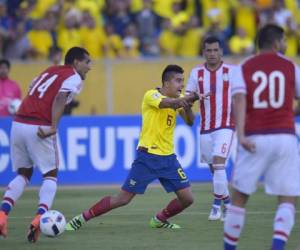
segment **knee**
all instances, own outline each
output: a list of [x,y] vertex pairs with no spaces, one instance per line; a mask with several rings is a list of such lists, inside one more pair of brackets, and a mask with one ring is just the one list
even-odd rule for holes
[[131,195],[127,195],[123,193],[121,195],[120,193],[117,197],[117,202],[118,206],[123,206],[127,205],[131,201],[133,197]]
[[120,206],[124,206],[128,204],[129,202],[130,204],[131,199],[129,199],[126,197],[121,197],[121,199],[120,197],[118,201],[119,205]]
[[183,207],[186,208],[190,206],[194,203],[194,199],[193,196],[190,196],[186,197],[182,200],[181,201]]
[[21,175],[22,176],[29,182],[32,176],[33,172],[33,168],[21,168],[19,169],[18,170],[18,175]]
[[57,178],[58,169],[54,169],[44,174],[43,175],[44,179],[46,177],[52,177]]

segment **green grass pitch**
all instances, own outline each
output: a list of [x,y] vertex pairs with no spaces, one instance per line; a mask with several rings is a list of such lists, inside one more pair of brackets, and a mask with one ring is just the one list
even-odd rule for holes
[[[211,222],[207,220],[211,200],[212,200],[210,184],[194,184],[193,189],[195,203],[180,215],[170,219],[184,228],[176,231],[161,229],[151,229],[148,224],[150,218],[159,210],[165,206],[174,195],[165,193],[161,187],[151,186],[143,196],[139,195],[127,206],[115,210],[110,213],[92,220],[80,230],[75,232],[66,232],[56,238],[49,238],[42,236],[38,242],[34,244],[27,243],[25,236],[27,228],[35,211],[38,197],[38,189],[26,190],[23,196],[17,203],[9,218],[9,234],[7,239],[0,239],[0,250],[95,250],[180,250],[221,250],[223,242],[223,223],[219,221]],[[266,197],[261,186],[257,192],[248,202],[246,225],[241,237],[239,250],[268,250],[270,246],[273,218],[276,207],[276,197]],[[53,208],[62,212],[68,220],[106,195],[111,195],[117,192],[119,188],[102,186],[94,187],[79,187],[69,188],[60,186],[58,190]],[[300,237],[299,208],[296,223],[286,249],[291,250],[300,250]]]

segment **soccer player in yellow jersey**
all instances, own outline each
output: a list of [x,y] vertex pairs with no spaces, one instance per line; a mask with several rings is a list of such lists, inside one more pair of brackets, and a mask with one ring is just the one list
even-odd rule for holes
[[162,87],[157,89],[153,89],[146,92],[143,99],[142,108],[142,129],[137,150],[137,156],[134,162],[126,180],[119,193],[115,196],[108,196],[104,197],[94,205],[79,215],[75,216],[67,225],[66,229],[71,231],[79,229],[86,222],[111,210],[128,204],[136,194],[144,194],[148,184],[157,178],[167,192],[174,192],[177,197],[171,201],[168,205],[154,216],[150,221],[150,226],[154,228],[168,228],[177,229],[181,226],[167,222],[169,218],[181,212],[193,203],[193,198],[190,187],[189,181],[175,155],[173,142],[174,138],[174,130],[176,123],[176,112],[180,114],[188,125],[193,124],[194,116],[191,107],[195,101],[200,97],[194,92],[183,98],[181,94],[184,87],[184,82],[183,69],[176,65],[168,65],[164,70],[162,74]]

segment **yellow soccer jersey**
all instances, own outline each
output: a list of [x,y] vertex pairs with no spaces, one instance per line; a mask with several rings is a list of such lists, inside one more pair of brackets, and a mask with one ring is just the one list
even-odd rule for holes
[[160,109],[159,105],[162,99],[166,97],[161,94],[157,89],[153,89],[146,92],[143,99],[142,106],[142,129],[138,146],[146,147],[149,153],[160,155],[169,155],[174,153],[174,129],[176,125],[176,111],[170,108]]

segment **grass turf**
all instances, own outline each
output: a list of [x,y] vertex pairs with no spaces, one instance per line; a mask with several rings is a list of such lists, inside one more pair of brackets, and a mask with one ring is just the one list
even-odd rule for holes
[[[196,202],[181,214],[169,220],[183,226],[181,230],[159,229],[153,229],[149,227],[149,220],[156,212],[165,206],[174,195],[165,193],[161,187],[150,187],[144,195],[138,196],[127,206],[115,210],[110,213],[92,220],[77,232],[66,232],[56,238],[49,238],[42,236],[38,242],[34,244],[27,243],[25,236],[28,227],[36,208],[38,193],[38,189],[26,190],[22,197],[17,203],[9,218],[9,234],[7,239],[0,239],[0,250],[30,250],[34,249],[41,250],[112,250],[148,250],[165,250],[170,249],[175,250],[179,249],[194,250],[221,250],[223,243],[223,223],[219,221],[211,222],[207,220],[212,198],[210,184],[197,184],[192,186]],[[268,250],[271,242],[273,217],[276,207],[276,198],[264,196],[263,189],[259,188],[257,193],[251,197],[247,207],[247,215],[246,224],[240,240],[239,250]],[[98,186],[100,187],[77,187],[71,188],[59,187],[53,208],[62,212],[68,220],[99,200],[102,196],[115,194],[119,188]],[[287,246],[286,250],[300,250],[300,225],[297,221]],[[299,217],[299,209],[296,216]]]

